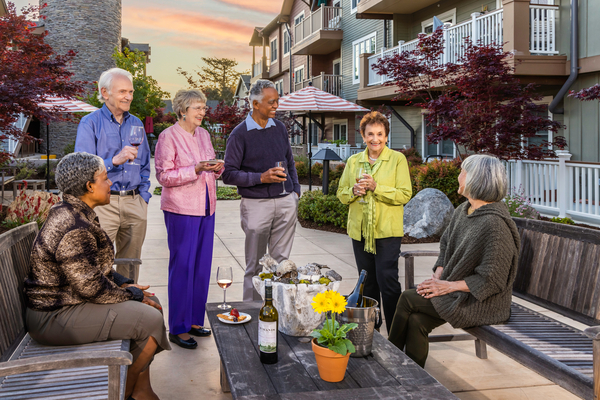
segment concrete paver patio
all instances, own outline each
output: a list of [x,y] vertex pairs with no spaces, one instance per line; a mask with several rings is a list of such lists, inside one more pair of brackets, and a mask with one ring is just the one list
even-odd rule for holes
[[[488,347],[488,360],[481,360],[476,357],[473,342],[449,342],[431,344],[426,370],[463,400],[489,399],[494,400],[566,400],[579,398],[493,349]],[[151,366],[152,386],[161,399],[180,399],[195,398],[211,400],[231,399],[231,394],[221,392],[219,380],[219,355],[212,337],[197,338],[199,345],[196,350],[185,350],[174,345],[172,351],[159,354]],[[244,259],[244,235],[240,227],[239,212],[239,201],[219,201],[217,205],[215,239],[211,281],[208,302],[223,301],[223,291],[217,286],[215,277],[217,266],[232,266],[234,271],[234,282],[227,292],[227,301],[242,301],[242,283],[245,266]],[[326,264],[344,277],[339,292],[349,294],[358,278],[350,241],[346,235],[306,229],[298,224],[291,259],[300,265],[311,261]],[[148,209],[148,230],[142,253],[143,264],[140,273],[140,283],[152,285],[150,291],[155,292],[162,302],[166,317],[168,313],[167,283],[168,277],[168,256],[167,235],[160,204],[160,196],[153,196]],[[424,257],[416,261],[415,280],[419,282],[430,276],[434,258]],[[402,251],[439,249],[438,244],[402,245]],[[437,329],[434,333],[446,333],[456,331],[447,324]],[[584,326],[561,316],[560,320],[580,329]],[[554,317],[556,314],[538,307],[533,308]],[[152,176],[153,188],[157,180]]]

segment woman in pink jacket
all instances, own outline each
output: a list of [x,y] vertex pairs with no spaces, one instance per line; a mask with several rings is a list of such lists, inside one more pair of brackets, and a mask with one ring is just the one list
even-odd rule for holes
[[204,161],[215,159],[215,154],[208,131],[200,127],[206,112],[206,96],[198,90],[179,90],[173,100],[173,108],[178,117],[178,122],[161,133],[158,140],[155,153],[156,174],[158,182],[163,186],[161,198],[161,207],[163,211],[168,235],[168,244],[170,252],[168,288],[170,341],[186,349],[195,349],[198,343],[189,335],[200,336],[208,336],[212,333],[204,327],[205,306],[208,294],[213,248],[216,199],[216,179],[222,172],[223,163],[212,164]]

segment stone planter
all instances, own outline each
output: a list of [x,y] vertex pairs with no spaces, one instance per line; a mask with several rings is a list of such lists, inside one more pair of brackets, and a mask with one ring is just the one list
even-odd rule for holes
[[[285,284],[277,282],[273,282],[273,303],[279,314],[279,331],[287,335],[294,336],[307,336],[325,320],[325,313],[320,315],[314,311],[311,305],[312,299],[316,294],[330,290],[338,291],[340,281],[333,281],[329,285],[313,284],[309,285],[305,284]],[[264,301],[264,282],[256,275],[253,279],[253,284],[255,288],[261,295]]]

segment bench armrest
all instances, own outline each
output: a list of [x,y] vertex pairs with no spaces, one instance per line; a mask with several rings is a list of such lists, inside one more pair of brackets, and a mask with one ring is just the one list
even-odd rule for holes
[[73,353],[34,357],[20,360],[16,360],[0,363],[0,376],[7,376],[25,373],[72,368],[79,368],[95,366],[113,366],[130,365],[132,362],[132,355],[127,351],[100,351]]
[[415,250],[413,251],[401,252],[400,256],[405,259],[404,263],[405,271],[405,290],[410,289],[415,287],[414,282],[414,257],[420,256],[424,256],[435,257],[439,256],[439,251],[435,250],[429,251]]
[[588,337],[594,340],[600,340],[600,326],[592,326],[594,327],[590,327],[584,330],[584,334]]

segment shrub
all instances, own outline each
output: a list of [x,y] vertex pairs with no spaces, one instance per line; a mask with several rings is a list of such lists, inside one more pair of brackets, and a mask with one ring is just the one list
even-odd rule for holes
[[330,180],[329,185],[329,193],[335,195],[339,187],[339,182],[340,178],[336,178],[335,180]]
[[163,131],[173,125],[175,124],[167,122],[166,122],[163,122],[159,123],[155,123],[154,126],[154,133],[156,137],[158,137],[162,131]]
[[514,217],[532,219],[539,219],[539,214],[531,204],[529,198],[525,196],[524,188],[520,187],[518,191],[513,189],[514,194],[509,195],[505,198],[505,202],[509,210],[511,216]]
[[236,187],[218,187],[217,190],[217,200],[236,200],[241,198],[241,197],[238,193]]
[[24,188],[8,208],[6,219],[1,224],[9,229],[35,221],[40,229],[46,220],[51,207],[60,201],[59,196],[46,192],[36,191],[31,194],[27,194]]
[[409,148],[400,150],[400,152],[404,154],[409,164],[409,166],[412,165],[419,165],[423,163],[423,160],[419,152],[413,147]]
[[323,168],[323,166],[321,163],[317,162],[311,166],[311,173],[313,177],[317,176],[321,177]]
[[340,181],[339,180],[341,177],[345,168],[345,163],[341,163],[330,169],[328,178],[330,183],[336,180]]
[[553,222],[562,224],[575,225],[575,222],[571,219],[567,217],[564,218],[554,217],[550,220]]
[[[36,166],[36,175],[41,179],[45,178],[46,177],[47,167],[47,163],[45,162],[42,164],[40,164]],[[50,160],[50,180],[51,184],[54,182],[55,178],[55,174],[56,168],[58,164],[58,161],[54,160]]]
[[15,176],[15,180],[19,180],[28,179],[34,175],[37,171],[35,166],[27,162],[23,162],[16,165],[16,167],[17,171]]
[[299,218],[316,222],[318,225],[331,224],[346,229],[349,206],[341,203],[334,194],[325,195],[319,190],[304,192],[299,202],[298,209],[298,214]]
[[63,154],[65,155],[73,153],[75,150],[74,151],[75,145],[75,141],[72,141],[72,142],[66,145],[63,150]]
[[154,195],[161,195],[162,193],[162,187],[160,186],[158,186],[154,189],[153,194]]
[[304,178],[308,176],[308,169],[307,164],[303,161],[295,161],[295,165],[297,172],[298,178]]
[[443,192],[450,200],[455,208],[466,199],[457,193],[459,187],[458,180],[458,176],[460,173],[460,161],[456,159],[451,161],[435,160],[423,165],[418,166],[415,179],[416,189],[417,192],[427,188],[434,188]]

